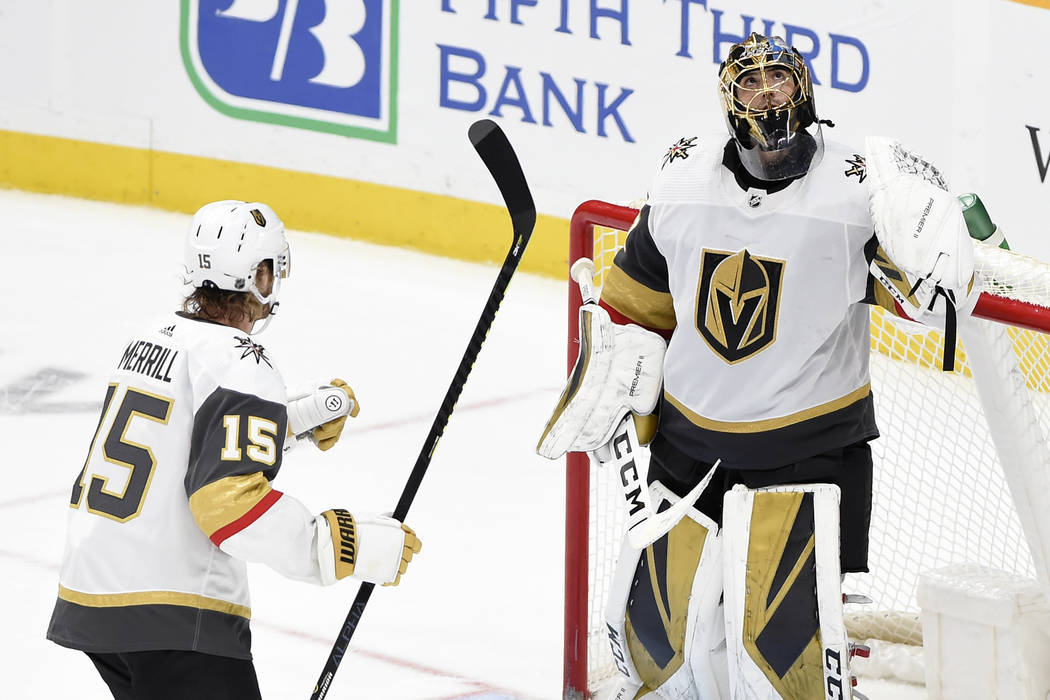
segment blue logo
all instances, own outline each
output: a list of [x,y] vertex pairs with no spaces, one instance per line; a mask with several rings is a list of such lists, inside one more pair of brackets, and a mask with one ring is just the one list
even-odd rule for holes
[[397,48],[398,0],[182,0],[180,42],[185,69],[198,92],[214,109],[233,117],[392,143],[396,142]]

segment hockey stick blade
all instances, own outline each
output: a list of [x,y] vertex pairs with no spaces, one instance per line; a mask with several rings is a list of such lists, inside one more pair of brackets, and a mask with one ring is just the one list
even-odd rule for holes
[[[514,235],[511,245],[464,353],[393,513],[395,519],[404,521],[428,467],[435,449],[475,362],[508,286],[532,233],[537,217],[532,197],[514,150],[500,128],[489,119],[473,123],[468,132],[469,138],[493,177],[503,197],[512,220]],[[374,588],[374,584],[365,582],[360,587],[311,695],[311,700],[322,700],[327,695],[336,672],[348,649],[351,640]]]

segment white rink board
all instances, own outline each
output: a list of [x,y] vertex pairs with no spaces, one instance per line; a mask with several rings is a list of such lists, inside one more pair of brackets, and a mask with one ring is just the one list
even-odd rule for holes
[[[397,82],[382,103],[397,116],[392,143],[240,118],[219,111],[194,87],[190,74],[207,73],[208,65],[193,67],[198,46],[188,26],[187,59],[181,54],[182,7],[189,16],[231,4],[230,0],[181,0],[154,4],[127,0],[7,0],[0,25],[0,45],[18,59],[18,69],[0,73],[0,129],[41,134],[316,173],[471,200],[499,201],[461,142],[466,126],[479,117],[495,117],[512,136],[533,186],[539,212],[566,218],[586,196],[626,202],[643,194],[661,153],[678,137],[723,128],[714,86],[717,66],[731,42],[753,29],[787,36],[812,60],[819,114],[838,123],[826,136],[855,145],[867,134],[894,136],[939,164],[956,192],[978,191],[1016,250],[1047,259],[1050,251],[1039,203],[1045,201],[1050,132],[1050,67],[1042,55],[1050,17],[1041,0],[929,0],[920,3],[820,0],[787,4],[773,0],[542,0],[399,0],[399,21],[384,30],[383,39],[396,44],[397,65],[383,64]],[[292,26],[307,43],[290,45],[289,61],[301,50],[317,52],[306,33],[321,11],[323,0],[298,0],[304,18]],[[392,8],[395,0],[345,0],[347,5]],[[241,0],[247,5],[286,7],[286,0]]]

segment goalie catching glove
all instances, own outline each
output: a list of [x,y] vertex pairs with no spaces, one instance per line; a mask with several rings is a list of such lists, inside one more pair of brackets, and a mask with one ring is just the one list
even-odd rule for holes
[[866,162],[869,179],[869,208],[880,248],[870,266],[871,273],[888,291],[909,318],[945,330],[943,370],[954,370],[957,313],[969,314],[976,304],[980,289],[975,283],[973,246],[959,200],[948,191],[944,178],[936,167],[903,147],[895,140],[869,137],[866,141]]
[[638,415],[647,415],[653,412],[659,398],[662,382],[663,360],[666,344],[662,337],[638,326],[614,324],[607,311],[596,304],[590,303],[580,307],[580,353],[568,382],[537,446],[537,453],[550,459],[557,459],[569,451],[589,452],[605,445],[611,437],[621,417],[629,410]]
[[355,417],[359,414],[359,405],[352,389],[342,379],[333,379],[330,384],[316,384],[309,389],[290,396],[287,404],[289,435],[299,438],[307,437],[323,451],[330,449],[340,438],[348,416]]
[[951,311],[938,309],[937,299],[941,297],[955,309],[968,313],[976,302],[973,243],[968,231],[960,202],[947,189],[946,183],[936,167],[905,149],[898,141],[882,138],[867,138],[866,143],[866,162],[869,179],[869,206],[879,244],[888,259],[904,279],[896,280],[883,269],[873,265],[873,272],[913,320],[939,323]]
[[326,585],[346,577],[384,585],[398,585],[413,555],[421,551],[421,542],[412,529],[392,517],[371,515],[354,516],[344,509],[332,509],[317,516],[322,533],[325,528],[320,522],[325,522],[331,538],[318,537],[318,560],[321,565],[321,582]]

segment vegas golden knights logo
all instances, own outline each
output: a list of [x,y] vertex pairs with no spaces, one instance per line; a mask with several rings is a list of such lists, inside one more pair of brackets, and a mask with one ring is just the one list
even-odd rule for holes
[[696,327],[711,348],[730,364],[744,360],[771,345],[776,337],[781,286],[785,261],[752,256],[746,249],[735,253],[704,249],[702,256],[696,307]]

